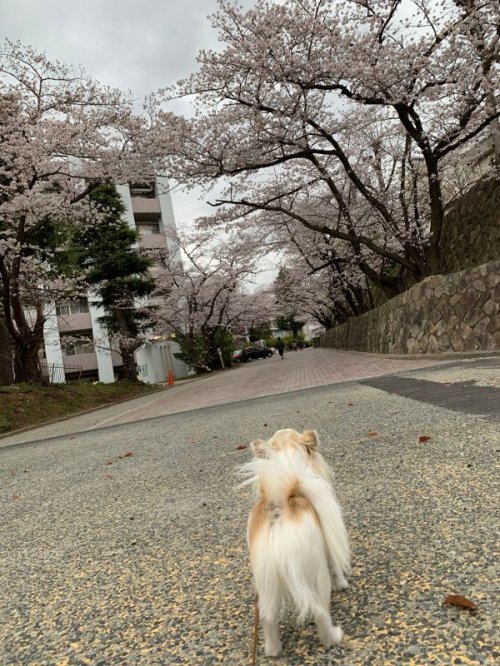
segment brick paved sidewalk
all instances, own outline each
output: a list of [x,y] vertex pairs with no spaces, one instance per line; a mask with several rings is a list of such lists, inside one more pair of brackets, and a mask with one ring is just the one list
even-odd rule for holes
[[399,371],[432,366],[439,363],[435,360],[422,360],[394,359],[366,354],[342,352],[322,349],[309,349],[301,351],[286,353],[283,361],[276,355],[270,359],[264,359],[241,365],[233,369],[213,375],[201,381],[177,386],[173,390],[150,398],[148,404],[124,411],[119,415],[97,423],[94,427],[128,422],[195,409],[273,395],[345,381],[378,376]]
[[303,389],[437,365],[441,362],[433,358],[419,359],[407,359],[322,349],[307,349],[302,351],[286,353],[283,362],[278,356],[251,362],[223,372],[219,372],[202,379],[178,384],[171,389],[125,402],[22,433],[0,440],[0,447],[12,444],[54,437],[196,409],[295,391]]

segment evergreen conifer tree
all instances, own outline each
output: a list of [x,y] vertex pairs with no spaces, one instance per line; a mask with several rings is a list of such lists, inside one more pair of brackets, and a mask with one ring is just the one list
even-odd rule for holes
[[152,262],[151,258],[141,253],[137,247],[137,232],[131,229],[122,218],[125,209],[122,200],[113,185],[102,185],[91,194],[93,201],[109,210],[109,214],[99,224],[91,226],[74,238],[69,252],[74,254],[76,261],[86,272],[86,281],[92,286],[107,313],[98,320],[106,329],[111,340],[115,340],[118,345],[123,362],[123,376],[128,379],[136,379],[134,352],[143,342],[144,336],[153,324],[155,307],[149,304],[147,298],[154,289],[154,281],[149,272]]

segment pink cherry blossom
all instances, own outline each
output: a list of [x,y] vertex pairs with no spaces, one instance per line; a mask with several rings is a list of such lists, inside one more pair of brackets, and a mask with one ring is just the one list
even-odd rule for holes
[[53,223],[75,226],[97,224],[105,212],[89,200],[88,195],[101,182],[120,183],[146,179],[154,173],[154,123],[150,117],[134,115],[131,99],[120,92],[100,85],[89,77],[83,70],[48,60],[46,56],[20,44],[7,41],[0,46],[0,81],[2,85],[0,112],[0,286],[5,322],[13,346],[16,380],[32,379],[38,376],[38,350],[42,341],[47,302],[77,293],[75,279],[66,279],[55,272],[49,250],[41,252],[36,238]]

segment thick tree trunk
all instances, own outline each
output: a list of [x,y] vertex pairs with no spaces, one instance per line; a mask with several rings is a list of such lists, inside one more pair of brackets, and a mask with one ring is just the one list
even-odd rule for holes
[[0,385],[8,385],[14,382],[14,378],[11,339],[4,321],[4,314],[0,303]]
[[121,348],[120,351],[122,357],[123,367],[123,378],[128,380],[135,381],[137,380],[137,370],[135,361],[134,356],[134,351],[125,348]]
[[4,308],[2,287],[0,285],[0,385],[8,385],[14,382],[12,344],[12,340],[7,326]]
[[440,248],[444,214],[444,209],[442,199],[441,185],[439,178],[437,160],[426,159],[428,174],[429,192],[431,211],[431,230],[430,243],[426,255],[426,274],[431,275],[439,273],[441,268]]
[[42,381],[42,377],[39,356],[39,350],[41,342],[36,336],[31,337],[25,337],[16,342],[14,352],[14,373],[16,382],[27,382],[38,383]]
[[14,381],[39,383],[42,379],[39,355],[39,351],[43,342],[44,324],[43,309],[41,305],[36,306],[36,319],[34,324],[27,319],[25,310],[19,294],[18,280],[12,277],[6,281],[3,273],[1,289],[2,303],[1,317],[10,337],[13,353],[13,359]]
[[207,335],[207,350],[206,363],[211,369],[218,368],[222,368],[221,360],[218,352],[219,346],[216,341],[215,337],[216,335],[216,330],[212,333]]

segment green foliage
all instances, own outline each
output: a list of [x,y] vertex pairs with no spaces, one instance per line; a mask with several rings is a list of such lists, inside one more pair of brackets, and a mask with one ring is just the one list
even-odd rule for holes
[[134,291],[140,280],[134,280],[134,275],[144,274],[152,264],[151,260],[139,252],[135,246],[137,239],[137,233],[129,227],[122,217],[125,211],[123,203],[114,186],[110,185],[102,185],[93,191],[90,196],[91,200],[109,211],[102,221],[89,227],[73,237],[72,244],[78,263],[86,269],[88,282],[95,284],[116,279],[130,278]]
[[[309,342],[304,340],[304,334],[299,334],[296,336],[290,335],[282,336],[281,338],[286,348],[291,347],[295,341],[302,341],[305,347],[311,346]],[[266,347],[272,347],[277,348],[278,342],[278,337],[270,337],[265,339]]]
[[176,357],[182,360],[191,368],[199,372],[204,372],[215,369],[221,369],[221,363],[218,349],[220,349],[225,368],[231,364],[231,355],[235,348],[233,336],[229,332],[222,328],[214,328],[202,335],[197,333],[189,334],[177,333],[176,340],[180,346],[180,352],[176,353]]
[[174,354],[175,356],[185,362],[189,367],[197,372],[204,372],[210,369],[207,363],[207,357],[208,347],[205,338],[199,334],[190,334],[176,333],[176,340],[180,347],[180,351]]
[[136,308],[136,299],[147,297],[154,290],[154,281],[148,272],[152,264],[152,260],[139,252],[136,246],[137,233],[129,227],[121,217],[125,211],[123,203],[114,186],[110,185],[102,185],[91,193],[91,199],[109,211],[104,220],[73,236],[71,252],[76,261],[86,272],[88,281],[97,291],[107,312],[100,320],[110,333],[119,333],[134,338],[150,326],[153,307]]
[[295,338],[305,323],[296,319],[295,318],[295,314],[289,315],[284,315],[276,319],[277,326],[282,330],[287,331],[291,331]]
[[249,336],[250,342],[253,342],[264,339],[271,336],[271,329],[269,328],[269,324],[266,322],[255,327],[250,329]]
[[47,220],[43,226],[29,232],[29,240],[22,249],[22,256],[36,256],[39,260],[46,261],[50,267],[50,276],[74,277],[80,275],[81,271],[77,261],[76,251],[72,241],[72,232],[71,227],[67,222],[59,220]]
[[213,343],[211,346],[213,350],[211,353],[209,360],[210,367],[220,367],[220,358],[217,349],[220,348],[221,353],[225,367],[228,367],[231,363],[231,356],[235,349],[234,339],[231,333],[222,328],[218,328],[213,333]]

